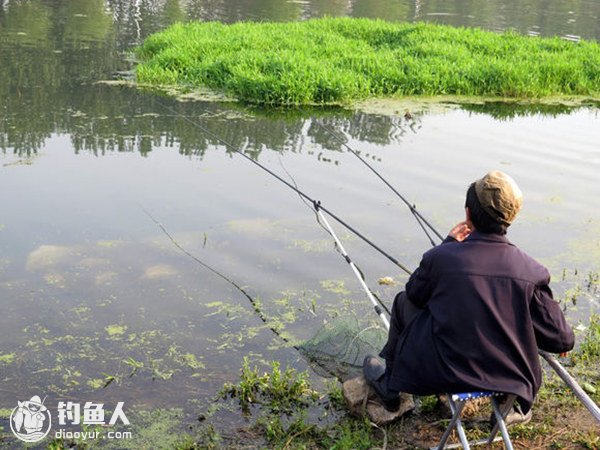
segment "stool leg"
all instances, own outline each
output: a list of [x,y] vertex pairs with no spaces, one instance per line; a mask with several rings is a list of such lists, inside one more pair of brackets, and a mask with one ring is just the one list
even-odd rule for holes
[[510,395],[507,400],[502,411],[500,409],[496,398],[492,398],[492,406],[496,420],[496,424],[492,430],[488,443],[491,443],[495,437],[499,429],[501,433],[505,446],[506,450],[513,450],[512,443],[504,420],[510,410],[511,409],[516,398],[514,395]]
[[[460,420],[462,410],[466,402],[460,402],[459,407],[454,406],[456,409],[460,408],[458,416],[455,427],[456,427],[463,449],[467,450],[471,449],[463,427],[461,419]],[[453,403],[455,402],[452,399],[449,400]]]
[[[452,399],[450,394],[448,394],[448,401],[453,415],[450,422],[443,435],[437,447],[435,447],[439,450],[443,450],[448,439],[453,429],[457,427],[460,439],[464,447],[463,437],[466,443],[466,438],[464,434],[464,431],[461,424],[459,429],[456,423],[460,424],[460,416],[464,407],[464,402],[459,402],[458,407]],[[469,449],[468,442],[465,449]]]

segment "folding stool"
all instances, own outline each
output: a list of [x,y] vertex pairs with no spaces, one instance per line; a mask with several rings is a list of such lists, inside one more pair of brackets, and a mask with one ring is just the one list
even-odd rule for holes
[[[451,394],[447,394],[448,400],[453,416],[439,443],[436,447],[432,447],[431,450],[437,449],[439,450],[446,449],[459,448],[470,449],[471,445],[477,445],[490,444],[495,441],[502,439],[507,450],[513,450],[512,443],[509,436],[505,422],[505,418],[511,410],[516,397],[515,395],[496,392],[485,391],[481,392],[475,392]],[[466,402],[478,398],[489,398],[492,406],[496,422],[492,429],[488,438],[475,441],[468,441],[460,417]],[[456,429],[460,440],[460,444],[455,444],[445,445],[454,427]],[[507,398],[500,408],[498,398],[502,396]],[[502,437],[496,437],[499,430]]]

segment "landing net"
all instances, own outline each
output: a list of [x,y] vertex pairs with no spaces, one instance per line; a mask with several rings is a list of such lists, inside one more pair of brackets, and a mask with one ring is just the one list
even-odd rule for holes
[[361,371],[364,357],[368,355],[378,355],[387,340],[387,332],[380,324],[373,323],[359,322],[356,317],[341,317],[332,320],[326,324],[309,340],[300,345],[299,348],[314,370],[320,375],[327,377],[336,377],[342,381]]

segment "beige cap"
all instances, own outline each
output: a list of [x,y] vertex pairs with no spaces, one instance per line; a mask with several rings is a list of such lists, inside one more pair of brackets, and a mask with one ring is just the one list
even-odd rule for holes
[[500,171],[491,171],[483,177],[475,182],[475,191],[479,201],[484,210],[492,217],[500,223],[509,225],[513,222],[521,207],[523,202],[523,195],[520,189],[514,180],[508,175]]

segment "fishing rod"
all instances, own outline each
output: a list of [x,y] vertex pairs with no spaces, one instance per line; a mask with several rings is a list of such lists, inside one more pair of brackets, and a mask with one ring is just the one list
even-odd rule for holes
[[322,214],[320,202],[316,201],[314,204],[314,208],[321,221],[324,223],[328,231],[333,238],[340,252],[353,271],[374,307],[375,312],[380,318],[384,324],[387,330],[389,330],[389,321],[377,300],[375,298],[373,293],[366,284],[363,276],[349,256],[342,244],[324,215]]
[[545,359],[558,375],[572,390],[576,396],[591,413],[598,422],[600,422],[600,408],[587,394],[576,381],[558,361],[554,356],[544,351],[539,351],[539,354]]
[[423,217],[413,204],[412,204],[396,189],[366,160],[355,150],[347,144],[345,140],[344,140],[331,129],[317,121],[316,124],[328,133],[354,155],[364,164],[389,188],[405,203],[426,235],[433,247],[437,245],[436,244],[430,235],[427,227],[431,231],[442,241],[445,239],[442,236],[425,217]]
[[[547,361],[550,366],[572,391],[574,394],[592,414],[596,420],[600,422],[600,408],[589,396],[577,382],[560,363],[556,357],[545,351],[539,350],[538,353]],[[436,246],[424,226],[424,224],[442,240],[441,234],[417,211],[415,207],[411,204],[364,159],[344,141],[331,130],[318,122],[316,122],[320,127],[329,133],[346,147],[352,153],[356,156],[396,194],[409,208],[434,247]],[[383,324],[389,329],[389,322],[382,317]]]
[[[242,156],[249,161],[264,171],[269,174],[295,192],[302,198],[314,204],[315,200],[274,172],[249,156],[205,127],[181,114],[172,108],[160,102],[154,98],[153,100],[165,109],[179,116],[192,125],[200,129],[223,145],[227,148]],[[411,271],[390,254],[386,252],[361,233],[331,211],[321,205],[320,209],[328,214],[332,218],[357,236],[388,259],[405,272],[410,275]]]

